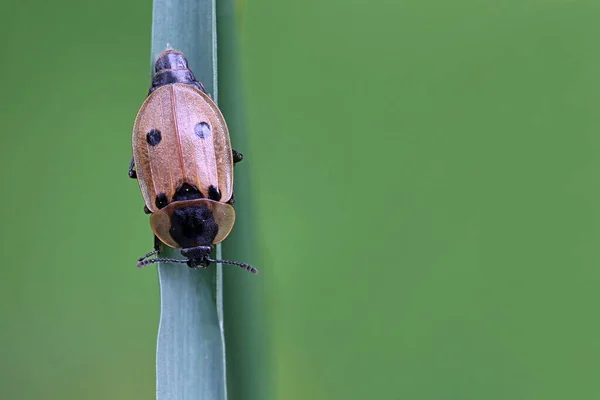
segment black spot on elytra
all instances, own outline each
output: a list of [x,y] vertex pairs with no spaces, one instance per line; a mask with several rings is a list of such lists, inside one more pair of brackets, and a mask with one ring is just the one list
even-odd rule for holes
[[167,197],[164,193],[160,193],[156,198],[155,203],[157,207],[157,208],[161,209],[168,205],[168,201]]
[[151,146],[155,146],[160,143],[161,139],[162,139],[161,132],[157,129],[151,129],[147,134],[147,141]]
[[211,134],[211,128],[208,123],[204,122],[200,122],[195,125],[194,130],[195,134],[200,138],[203,139],[209,137]]
[[221,199],[221,193],[218,188],[217,188],[212,185],[209,188],[208,195],[210,199],[218,201]]
[[202,198],[204,197],[200,191],[194,186],[187,183],[184,183],[176,192],[173,197],[173,201],[193,200],[194,199]]
[[175,210],[171,218],[171,224],[170,233],[172,237],[181,247],[186,248],[202,245],[210,245],[214,239],[218,231],[218,225],[215,221],[211,212],[205,205],[200,206],[193,206]]

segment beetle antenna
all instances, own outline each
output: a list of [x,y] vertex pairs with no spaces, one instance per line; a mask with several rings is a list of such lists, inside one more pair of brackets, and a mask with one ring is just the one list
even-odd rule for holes
[[161,251],[157,250],[154,250],[139,258],[138,261],[142,261],[148,258],[153,255],[157,254]]
[[245,263],[233,261],[225,260],[216,260],[209,258],[206,259],[210,262],[225,264],[234,265],[238,266],[254,274],[258,274],[258,270],[250,265]]
[[166,263],[186,263],[189,261],[187,260],[168,258],[154,258],[152,259],[143,260],[137,263],[137,267],[141,268],[150,264],[155,263],[161,262]]

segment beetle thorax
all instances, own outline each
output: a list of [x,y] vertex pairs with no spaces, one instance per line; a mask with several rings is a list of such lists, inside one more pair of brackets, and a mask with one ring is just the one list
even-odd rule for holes
[[205,205],[187,207],[175,210],[171,218],[171,224],[170,233],[173,238],[181,247],[186,248],[201,245],[208,246],[212,243],[217,233],[219,228],[214,219],[212,212]]

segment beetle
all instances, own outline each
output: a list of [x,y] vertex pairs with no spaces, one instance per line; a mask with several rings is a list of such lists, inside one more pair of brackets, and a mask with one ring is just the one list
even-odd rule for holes
[[[232,149],[227,125],[218,107],[189,68],[186,57],[179,51],[169,49],[160,54],[156,61],[150,89],[147,96],[138,113],[133,127],[132,142],[133,157],[129,167],[129,177],[137,179],[145,203],[144,210],[150,217],[150,224],[154,234],[154,250],[138,259],[138,267],[158,262],[186,263],[191,268],[205,268],[212,262],[236,265],[253,273],[259,272],[255,268],[245,263],[210,258],[214,245],[224,240],[232,229],[235,219],[233,185],[233,165],[243,159],[242,154]],[[149,258],[161,253],[163,244],[173,248],[181,248],[181,254],[187,259]]]

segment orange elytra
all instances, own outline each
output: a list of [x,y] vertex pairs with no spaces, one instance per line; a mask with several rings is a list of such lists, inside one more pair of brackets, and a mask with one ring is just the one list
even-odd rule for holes
[[[132,137],[133,158],[130,164],[129,177],[137,179],[145,204],[145,212],[150,214],[151,227],[155,235],[155,250],[139,259],[138,267],[157,262],[176,262],[185,263],[190,267],[206,267],[212,262],[234,264],[256,274],[256,269],[247,264],[210,258],[213,246],[226,238],[234,225],[233,188],[234,163],[242,161],[242,154],[232,149],[227,124],[218,107],[194,76],[184,55],[180,51],[168,50],[158,56],[150,90],[136,117]],[[162,244],[175,248],[181,248],[181,254],[187,259],[148,258],[162,251]]]

